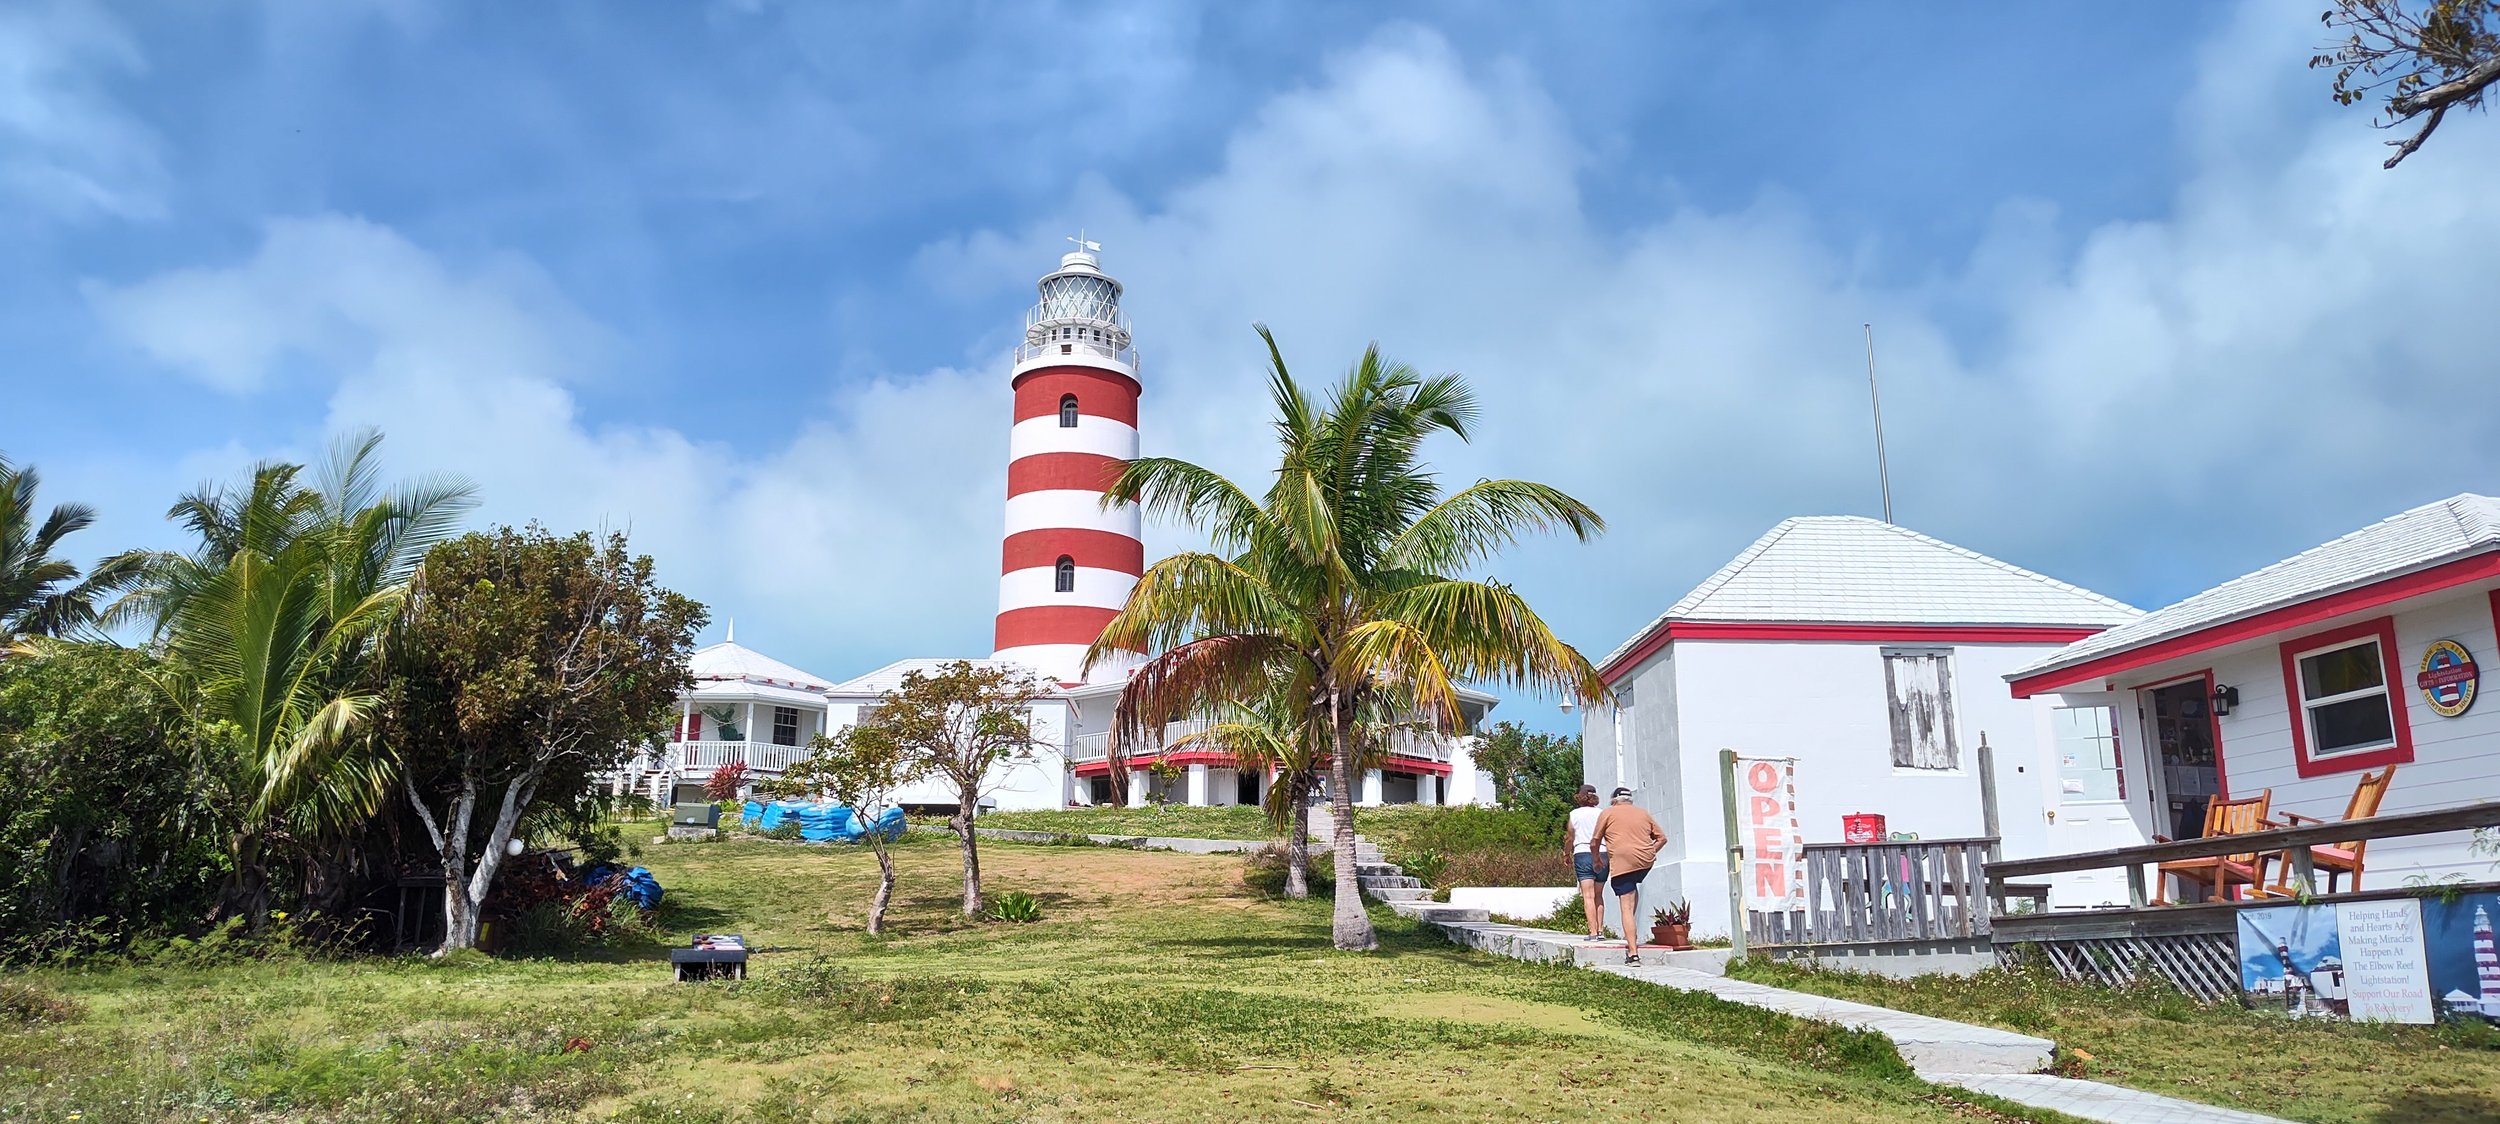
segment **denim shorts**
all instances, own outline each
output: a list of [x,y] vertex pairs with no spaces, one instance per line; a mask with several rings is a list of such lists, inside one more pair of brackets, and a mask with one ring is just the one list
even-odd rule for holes
[[1588,881],[1602,879],[1606,865],[1605,859],[1590,852],[1574,852],[1573,857],[1573,866],[1577,880]]
[[1622,897],[1630,897],[1637,893],[1648,872],[1644,869],[1613,876],[1610,881],[1610,886],[1615,894]]

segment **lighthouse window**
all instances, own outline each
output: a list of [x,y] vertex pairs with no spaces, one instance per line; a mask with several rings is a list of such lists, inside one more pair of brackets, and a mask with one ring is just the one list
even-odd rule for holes
[[1074,593],[1076,567],[1072,557],[1063,556],[1058,559],[1055,569],[1055,591],[1059,593]]
[[1079,406],[1077,397],[1073,394],[1063,395],[1059,405],[1059,425],[1064,428],[1077,428],[1079,415]]

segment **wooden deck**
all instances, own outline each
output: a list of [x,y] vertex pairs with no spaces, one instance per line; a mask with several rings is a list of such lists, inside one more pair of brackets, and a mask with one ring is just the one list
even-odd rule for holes
[[[2119,908],[2008,913],[2001,910],[1988,919],[1988,933],[2002,963],[2046,962],[2067,978],[2118,985],[2148,974],[2161,976],[2193,996],[2213,1003],[2238,996],[2237,915],[2243,910],[2291,904],[2323,904],[2500,891],[2500,882],[2452,883],[2421,887],[2391,886],[2334,894],[2298,893],[2298,888],[2313,886],[2309,847],[2354,841],[2406,837],[2500,826],[2500,801],[2365,820],[2180,841],[2070,855],[1990,863],[1986,871],[1991,901],[2004,901],[2008,879],[2117,867],[2127,869],[2131,905]],[[2273,864],[2288,864],[2295,895],[2164,905],[2148,905],[2148,870],[2172,860],[2259,853],[2272,881]]]

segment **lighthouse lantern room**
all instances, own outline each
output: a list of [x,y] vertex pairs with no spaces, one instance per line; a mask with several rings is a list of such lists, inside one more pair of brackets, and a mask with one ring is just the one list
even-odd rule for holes
[[[1120,308],[1121,284],[1100,269],[1099,244],[1078,239],[1078,249],[1064,255],[1058,269],[1042,278],[1013,367],[1014,424],[1011,432],[999,610],[994,636],[996,659],[1018,662],[1061,684],[1085,681],[1083,654],[1123,604],[1143,569],[1141,514],[1133,504],[1104,505],[1104,493],[1138,451],[1139,367],[1127,321]],[[1134,660],[1098,664],[1090,677],[1096,681],[1116,680]]]

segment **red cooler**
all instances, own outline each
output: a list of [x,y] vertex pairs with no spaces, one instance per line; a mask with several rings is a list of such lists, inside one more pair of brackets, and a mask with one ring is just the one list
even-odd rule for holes
[[1886,819],[1882,814],[1852,814],[1843,816],[1843,839],[1847,844],[1869,844],[1883,842],[1887,836]]

